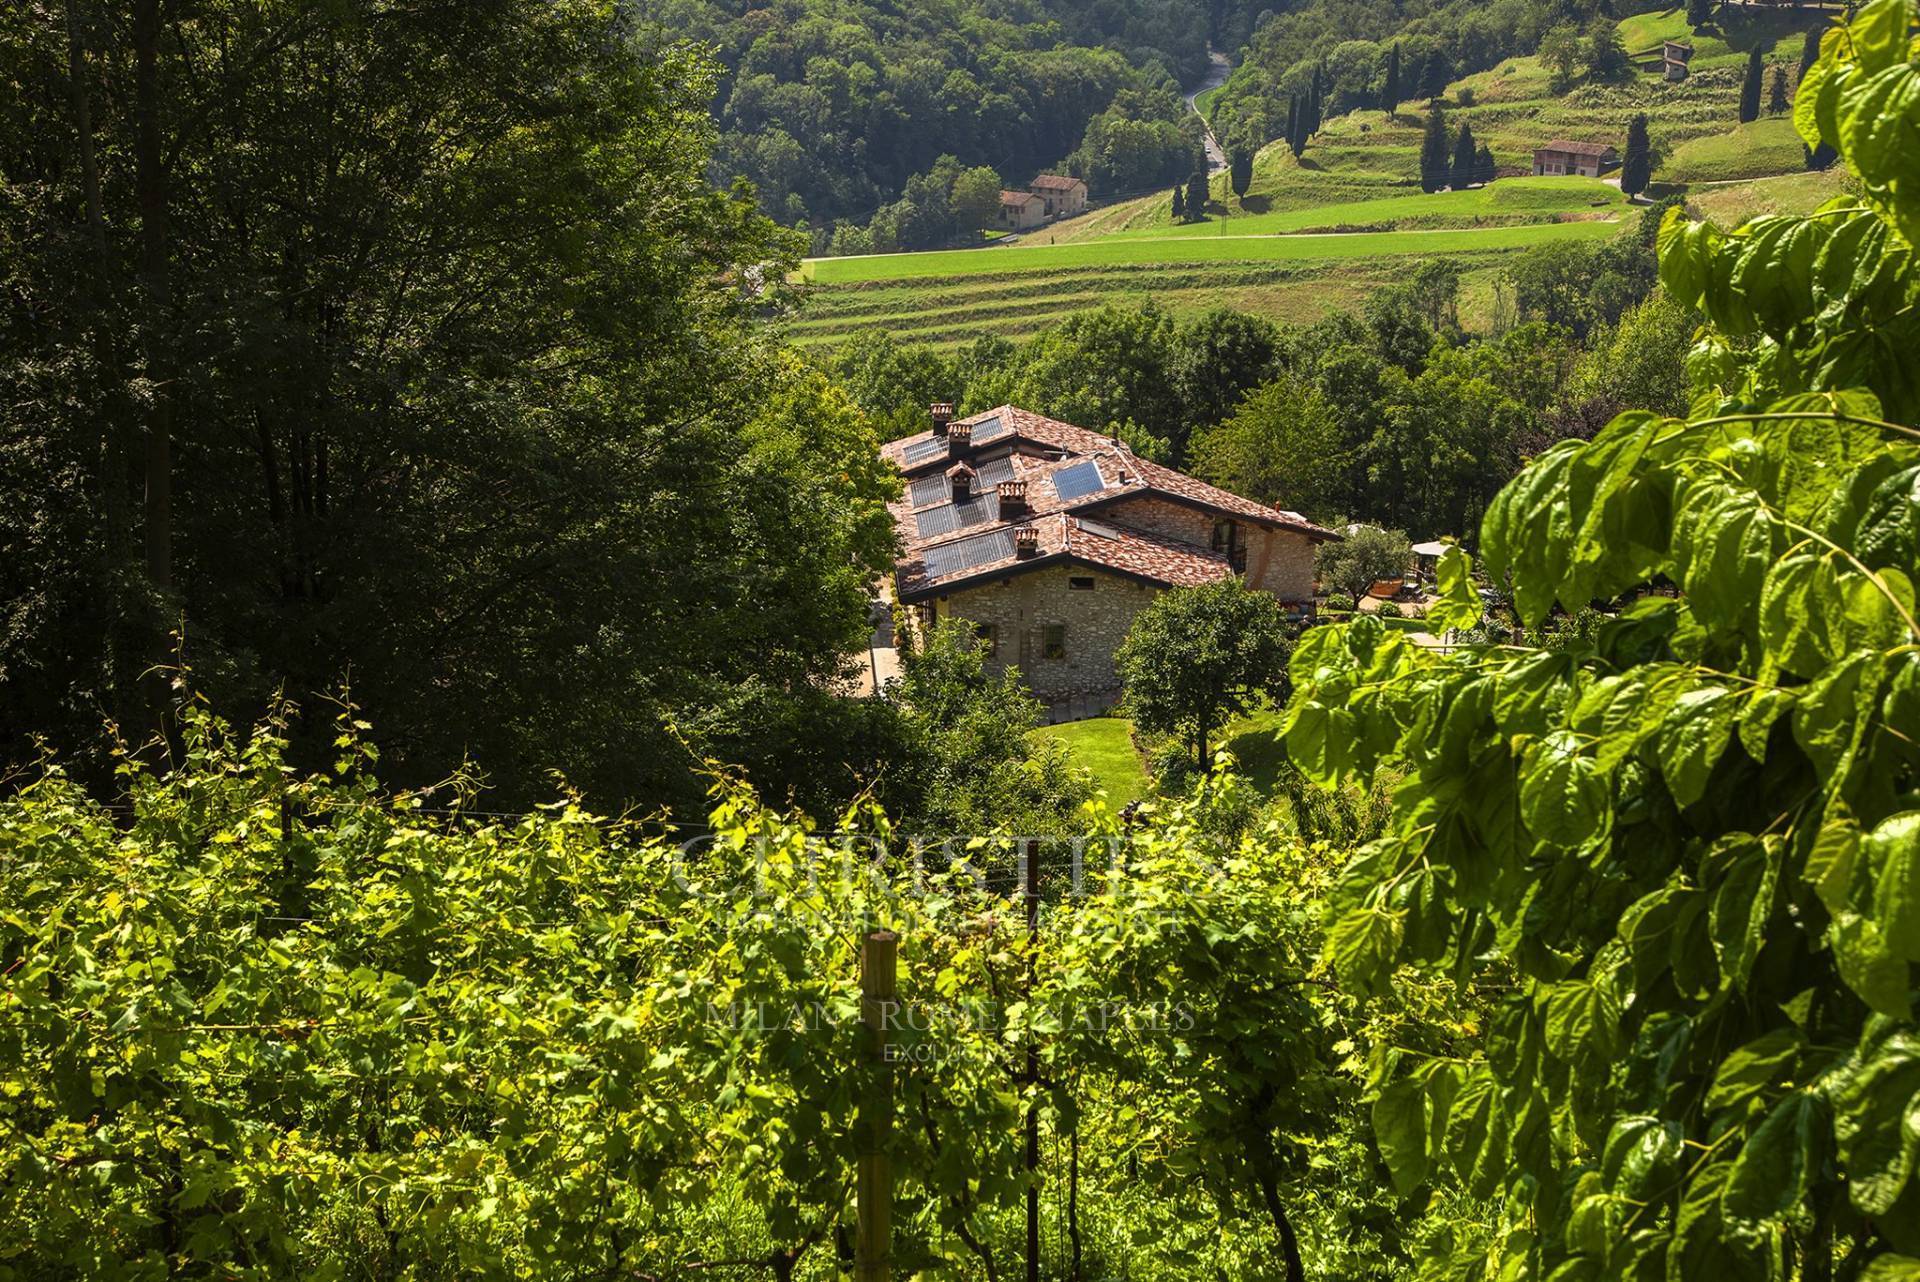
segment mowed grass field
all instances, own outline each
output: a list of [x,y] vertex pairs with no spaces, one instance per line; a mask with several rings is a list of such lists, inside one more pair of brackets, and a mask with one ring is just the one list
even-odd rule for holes
[[825,285],[991,274],[1051,272],[1088,268],[1226,262],[1298,262],[1397,255],[1417,257],[1492,249],[1521,248],[1553,239],[1606,237],[1615,233],[1617,225],[1601,220],[1466,229],[1296,234],[1283,235],[1218,233],[1204,236],[1118,237],[1060,245],[1025,243],[1015,247],[809,259],[801,269],[802,279]]
[[1401,278],[1418,260],[1446,255],[1468,271],[1489,270],[1514,249],[1558,239],[1597,239],[1617,233],[1620,222],[1576,221],[1472,229],[1303,235],[1247,235],[1157,239],[1119,238],[1066,244],[812,260],[805,267],[809,298],[788,332],[803,346],[834,342],[864,329],[885,328],[900,340],[950,347],[987,335],[1019,338],[1076,313],[1109,303],[1134,306],[1150,300],[1176,316],[1224,306],[1302,323],[1357,305],[1372,289]]

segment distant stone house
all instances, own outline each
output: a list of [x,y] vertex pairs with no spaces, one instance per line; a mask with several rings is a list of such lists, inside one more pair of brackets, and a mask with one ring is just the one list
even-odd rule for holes
[[1595,177],[1619,164],[1619,155],[1614,147],[1601,143],[1555,140],[1533,151],[1533,175],[1579,175]]
[[1662,47],[1661,62],[1664,79],[1671,82],[1675,82],[1685,79],[1689,72],[1690,62],[1694,52],[1693,46],[1687,43],[1671,40],[1665,40]]
[[1000,226],[1009,230],[1026,230],[1041,225],[1046,219],[1045,201],[1038,196],[1028,192],[1002,190],[999,217]]
[[1069,176],[1041,174],[1029,186],[1029,191],[1044,201],[1046,218],[1070,217],[1085,211],[1088,201],[1088,188],[1083,180]]
[[989,671],[1017,668],[1035,694],[1056,707],[1106,703],[1119,687],[1113,656],[1140,610],[1167,588],[1204,584],[1233,575],[1274,596],[1300,618],[1313,610],[1315,546],[1338,536],[1297,514],[1256,503],[1139,457],[1104,435],[1007,405],[954,422],[950,406],[935,405],[930,430],[884,445],[883,454],[906,476],[906,494],[893,508],[902,551],[895,566],[895,598],[908,608],[908,628],[916,633],[939,619],[966,619],[984,644]]

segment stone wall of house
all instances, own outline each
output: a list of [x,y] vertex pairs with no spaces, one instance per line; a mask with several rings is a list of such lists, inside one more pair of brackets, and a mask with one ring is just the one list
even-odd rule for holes
[[1246,574],[1249,584],[1269,592],[1281,601],[1291,603],[1309,603],[1313,600],[1315,544],[1302,534],[1285,529],[1265,530],[1255,527],[1244,527],[1251,536]]
[[1210,547],[1215,517],[1210,513],[1148,495],[1140,495],[1121,500],[1089,514],[1088,519],[1114,522],[1206,548]]
[[[1287,602],[1307,602],[1313,600],[1314,566],[1314,544],[1303,535],[1289,530],[1273,530],[1245,521],[1236,523],[1246,552],[1245,581]],[[1094,515],[1094,519],[1105,519],[1206,548],[1211,547],[1216,514],[1146,495],[1120,501]]]
[[[996,650],[987,667],[995,672],[1018,666],[1030,688],[1043,699],[1110,690],[1119,685],[1112,656],[1127,634],[1137,613],[1152,601],[1158,590],[1134,580],[1073,565],[1051,566],[938,598],[939,618],[957,618],[992,627]],[[1044,638],[1047,625],[1065,625],[1065,656],[1057,660],[1043,657]],[[1073,579],[1093,581],[1090,589],[1071,587]]]

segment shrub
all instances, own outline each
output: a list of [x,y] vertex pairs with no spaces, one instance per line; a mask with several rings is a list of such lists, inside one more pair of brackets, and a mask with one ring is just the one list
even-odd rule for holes
[[1476,98],[1474,89],[1469,86],[1463,86],[1457,91],[1456,100],[1460,106],[1470,106],[1474,105]]
[[1404,612],[1399,605],[1391,601],[1386,601],[1379,608],[1378,615],[1383,618],[1404,618]]
[[1354,597],[1345,593],[1334,593],[1326,599],[1326,608],[1331,612],[1349,613],[1353,611],[1356,605]]

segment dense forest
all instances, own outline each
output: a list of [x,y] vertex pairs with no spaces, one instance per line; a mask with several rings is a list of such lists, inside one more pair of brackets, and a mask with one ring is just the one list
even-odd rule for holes
[[[733,178],[713,104],[734,98],[764,10],[735,15],[733,61],[657,24],[599,0],[66,2],[0,18],[0,893],[0,1279],[732,1279],[931,1278],[1266,1282],[1914,1282],[1920,1269],[1920,377],[1919,14],[1911,0],[1872,0],[1827,33],[1792,99],[1792,127],[1851,176],[1819,209],[1722,227],[1670,200],[1609,239],[1544,245],[1504,260],[1489,333],[1459,325],[1460,273],[1436,259],[1319,323],[1098,307],[1019,346],[987,337],[953,355],[876,338],[804,357],[782,338],[799,238]],[[1422,634],[1383,612],[1299,628],[1236,577],[1155,596],[1121,650],[1131,714],[1187,757],[1123,809],[1037,729],[1041,708],[963,622],[928,625],[878,698],[853,693],[902,482],[876,451],[939,400],[1029,403],[1269,501],[1458,539],[1437,556]],[[1099,30],[1036,9],[994,22],[1122,69],[1109,104],[1146,92],[1140,41],[1180,9],[1117,9]],[[1210,751],[1219,708],[1258,711],[1257,763]],[[946,137],[895,175],[979,168]],[[864,30],[793,12],[808,40]],[[1239,21],[1211,10],[1171,50]]]
[[[1110,122],[1092,140],[1107,169],[1095,177],[1113,191],[1187,176],[1198,147],[1190,143],[1171,167],[1159,154],[1179,113],[1177,100],[1141,104],[1137,94],[1198,80],[1208,66],[1208,44],[1237,49],[1251,31],[1251,0],[1118,0],[1093,6],[1046,0],[900,4],[780,2],[759,7],[705,0],[646,0],[639,10],[664,31],[711,46],[721,65],[711,101],[720,129],[710,164],[717,181],[743,176],[754,184],[763,210],[789,226],[808,226],[825,246],[837,220],[864,228],[889,206],[905,203],[886,219],[881,248],[918,247],[952,235],[950,223],[933,235],[913,226],[915,211],[946,205],[951,181],[934,196],[908,185],[949,156],[959,168],[990,167],[1009,186],[1022,186],[1043,169],[1062,166],[1087,138],[1090,124],[1114,114],[1139,123],[1143,139],[1114,139]],[[1113,160],[1114,149],[1146,152]]]

